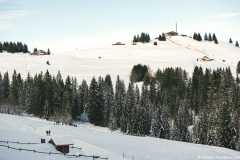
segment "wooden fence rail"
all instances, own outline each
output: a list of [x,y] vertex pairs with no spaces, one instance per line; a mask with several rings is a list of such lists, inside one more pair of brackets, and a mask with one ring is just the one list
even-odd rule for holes
[[[15,148],[8,145],[2,145],[0,144],[1,147],[5,147],[9,149],[12,149],[22,151],[28,151],[36,153],[45,154],[49,154],[49,155],[53,154],[54,155],[58,154],[63,155],[67,157],[77,157],[75,158],[80,157],[78,158],[82,157],[93,158],[93,160],[96,159],[103,159],[108,160],[108,158],[103,158],[99,156],[94,156],[93,154],[93,156],[78,154],[80,155],[70,155],[62,153],[47,152],[32,150],[20,148]],[[9,143],[9,142],[10,141],[0,141],[0,142]],[[75,148],[80,149],[82,148],[74,147],[73,146],[68,148]],[[19,144],[30,144],[28,143],[16,143]],[[12,142],[10,142],[10,143],[14,143]],[[39,144],[38,142],[37,144]]]

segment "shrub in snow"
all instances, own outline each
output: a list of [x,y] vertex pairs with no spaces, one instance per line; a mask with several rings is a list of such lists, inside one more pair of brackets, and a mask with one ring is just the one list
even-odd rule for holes
[[157,42],[154,42],[154,45],[157,45]]
[[139,65],[134,65],[134,67],[133,67],[131,72],[130,79],[132,82],[136,82],[143,81],[145,75],[148,71],[148,67],[145,65],[137,64]]
[[80,116],[80,121],[86,122],[90,121],[89,120],[86,114],[84,113],[83,112]]

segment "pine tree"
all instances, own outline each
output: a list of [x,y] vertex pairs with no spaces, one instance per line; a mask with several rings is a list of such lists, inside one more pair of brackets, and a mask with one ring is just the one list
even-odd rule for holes
[[0,53],[4,52],[3,51],[3,46],[1,41],[0,43]]
[[151,125],[150,132],[150,136],[158,138],[160,138],[161,134],[162,129],[163,130],[161,122],[161,115],[159,107],[158,109],[157,106],[154,106],[154,108],[151,114],[152,114],[151,119]]
[[218,146],[227,148],[231,148],[231,141],[232,137],[231,124],[231,118],[229,113],[228,106],[227,104],[222,104],[220,107],[218,118],[217,136],[218,140]]
[[238,47],[239,47],[238,41],[237,40],[235,46]]
[[136,38],[137,42],[140,42],[140,38],[138,34],[137,36],[137,40]]
[[232,39],[230,37],[229,42],[230,43],[232,43]]
[[240,61],[238,61],[236,69],[237,74],[240,74]]
[[114,104],[114,94],[113,87],[111,79],[111,76],[110,75],[106,75],[104,83],[105,83],[105,111],[104,126],[108,126],[110,123],[110,116],[112,108],[112,107]]
[[[44,93],[45,93],[46,85],[45,87],[44,81],[44,77],[42,72],[39,74],[34,76],[33,82],[32,89],[30,97],[30,99],[32,107],[32,113],[36,116],[42,118],[43,114],[43,108],[45,101],[46,96],[48,98],[45,94],[41,94]],[[46,73],[45,76],[48,74],[50,73]]]
[[17,44],[18,52],[23,52],[23,47],[22,42],[18,42]]
[[104,81],[102,77],[101,76],[98,79],[97,93],[98,92],[97,98],[98,106],[97,106],[100,113],[99,114],[99,119],[98,121],[100,122],[98,122],[100,126],[103,126],[105,117],[106,110],[105,109],[105,90]]
[[81,108],[78,106],[80,106],[78,91],[78,86],[76,77],[73,79],[72,77],[72,83],[71,88],[72,86],[71,91],[72,91],[71,94],[71,105],[70,103],[71,109],[71,116],[73,120],[77,121],[78,117],[80,117],[81,113]]
[[117,128],[117,117],[116,119],[117,112],[116,107],[117,106],[113,105],[111,107],[109,118],[108,127],[111,131],[111,132],[116,130]]
[[135,95],[135,103],[133,107],[132,114],[132,133],[130,134],[137,134],[138,132],[138,123],[140,119],[140,114],[139,116],[140,110],[139,112],[140,104],[140,94],[138,86],[136,84]]
[[174,121],[174,126],[176,127],[176,131],[177,131],[175,134],[175,140],[180,141],[187,142],[189,138],[187,137],[188,133],[187,127],[190,126],[191,122],[188,120],[190,120],[190,116],[188,108],[188,104],[187,103],[186,98],[181,101],[180,100],[180,104],[177,116],[175,120]]
[[193,39],[198,40],[197,34],[198,33],[194,32]]
[[83,113],[87,113],[88,96],[88,91],[89,93],[87,82],[84,80],[83,79],[81,86],[80,88],[79,86],[79,92],[80,92],[79,94],[80,98],[79,96],[80,100],[79,100],[80,102],[80,107],[82,107],[82,109]]
[[32,97],[33,93],[32,95],[33,87],[33,80],[29,73],[28,72],[27,78],[24,83],[25,89],[24,96],[25,94],[25,99],[24,101],[26,113],[30,114],[34,112],[32,112],[33,105],[32,101]]
[[150,126],[151,122],[150,111],[149,113],[151,106],[152,108],[149,98],[149,92],[148,87],[144,86],[143,84],[142,86],[142,90],[140,103],[139,108],[139,114],[140,118],[138,124],[138,135],[148,135],[150,131]]
[[[42,98],[42,103],[46,103],[44,102],[47,101],[49,106],[49,115],[53,115],[53,111],[54,112],[52,107],[53,105],[53,90],[52,77],[48,70],[47,70],[44,76],[44,89],[43,88],[42,91],[44,90],[45,93],[44,95],[46,96]],[[39,90],[40,88],[42,86],[39,86]]]
[[17,74],[15,69],[14,72],[12,76],[11,86],[10,91],[10,96],[13,102],[16,103],[18,98],[18,88],[17,84],[18,86],[17,81]]
[[215,33],[213,33],[213,39],[215,44],[218,44],[218,41],[215,35]]
[[202,41],[202,37],[201,37],[200,33],[198,33],[197,38],[198,41]]
[[162,41],[166,41],[166,38],[164,33],[162,33]]
[[132,132],[132,112],[134,104],[135,104],[135,100],[134,87],[133,83],[129,83],[128,88],[126,95],[126,100],[124,101],[126,101],[125,105],[126,117],[126,125],[127,123],[126,133],[131,134]]
[[60,71],[58,71],[58,73],[55,79],[54,76],[52,81],[53,91],[52,99],[53,97],[52,103],[53,101],[52,105],[53,111],[54,112],[53,114],[56,119],[58,118],[60,113],[60,109],[62,105],[62,101],[64,89],[64,84]]
[[90,123],[94,124],[95,125],[100,125],[100,124],[102,113],[101,109],[99,105],[99,101],[98,97],[99,93],[97,81],[96,80],[94,76],[91,81],[90,88],[89,86],[88,102],[87,109],[87,113]]
[[7,71],[4,75],[3,82],[3,98],[8,98],[8,97],[10,93],[10,85],[8,72]]
[[158,38],[160,42],[161,40],[162,42],[162,36],[160,34]]
[[23,53],[27,53],[28,51],[28,47],[25,43],[23,46]]
[[206,41],[208,40],[207,33],[205,33],[204,38],[205,42]]
[[48,47],[47,55],[50,55],[51,53]]
[[48,102],[46,98],[44,105],[44,118],[48,120],[49,118],[49,113],[50,107]]
[[135,36],[134,34],[133,41],[133,42],[137,42],[136,34]]
[[207,137],[208,125],[207,121],[208,119],[206,108],[203,108],[200,112],[198,118],[199,116],[198,121],[195,125],[193,129],[193,135],[194,133],[193,137],[194,137],[193,141],[196,143],[203,144],[207,144]]
[[210,32],[209,34],[208,39],[208,41],[212,41],[212,37]]
[[[117,81],[116,81],[114,98],[116,113],[116,117],[117,127],[119,128],[121,125],[121,117],[123,113],[123,109],[125,105],[125,87],[124,82],[119,78],[121,77],[117,76]],[[122,122],[122,126],[124,123],[125,122]]]
[[0,71],[0,102],[2,100],[3,96],[4,89],[3,86],[3,81],[2,76]]
[[63,95],[63,97],[61,109],[61,116],[62,114],[61,119],[61,121],[67,124],[70,122],[71,118],[71,108],[69,98],[69,92],[67,91],[65,91]]
[[147,34],[147,43],[149,43],[151,39],[150,38],[149,34]]

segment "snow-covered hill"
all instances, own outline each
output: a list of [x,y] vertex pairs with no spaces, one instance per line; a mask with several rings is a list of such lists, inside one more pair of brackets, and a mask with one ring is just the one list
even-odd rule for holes
[[[106,48],[91,49],[71,52],[47,56],[31,56],[27,54],[18,54],[0,53],[0,71],[2,75],[8,70],[10,77],[15,70],[20,73],[25,80],[28,72],[33,76],[37,73],[44,72],[48,69],[51,74],[56,74],[59,70],[65,80],[67,75],[77,78],[79,84],[84,78],[89,84],[93,76],[97,77],[100,75],[105,78],[106,74],[111,74],[113,83],[115,83],[117,75],[127,83],[129,82],[129,78],[130,72],[133,66],[139,63],[149,65],[154,73],[158,68],[162,69],[168,67],[181,67],[187,71],[191,77],[195,64],[204,68],[216,69],[218,67],[231,67],[233,75],[235,76],[236,65],[240,59],[240,49],[229,43],[220,41],[219,44],[204,41],[199,42],[187,37],[176,36],[170,38],[165,42],[161,42],[157,41],[158,45],[153,45],[155,40],[148,44],[145,44],[113,46]],[[82,150],[71,149],[70,154],[78,153],[88,155],[99,155],[104,158],[107,157],[114,160],[123,159],[123,154],[126,159],[147,159],[151,160],[168,159],[229,159],[240,158],[240,152],[235,151],[223,148],[179,142],[149,137],[140,137],[125,135],[119,132],[111,132],[106,128],[95,127],[89,124],[82,124],[77,127],[55,125],[51,122],[31,117],[24,117],[2,114],[0,114],[0,141],[38,142],[42,138],[46,138],[47,142],[52,137],[58,137],[67,136],[72,138],[76,146],[82,148]],[[40,154],[29,152],[12,150],[0,146],[0,160],[31,159],[39,160],[44,159],[66,159],[66,157],[59,155]],[[27,145],[10,143],[6,144],[12,147],[21,148],[34,149],[38,151],[56,152],[54,148],[49,144],[43,144]],[[197,61],[197,58],[201,58],[207,55],[215,61],[203,62]],[[51,129],[51,136],[46,136],[46,129]],[[50,65],[45,64],[48,60]],[[2,142],[0,145],[7,145]]]
[[[78,127],[62,125],[53,125],[55,123],[31,117],[24,117],[4,114],[0,114],[0,141],[6,141],[30,143],[40,143],[41,138],[44,138],[48,142],[51,137],[56,137],[69,136],[74,142],[74,146],[77,147],[82,148],[81,150],[75,149],[70,149],[70,155],[76,154],[91,155],[99,156],[103,158],[108,157],[108,160],[119,160],[123,159],[136,160],[154,160],[169,159],[173,160],[192,159],[238,159],[240,156],[240,152],[239,152],[224,148],[211,146],[179,142],[156,138],[131,136],[116,132],[111,132],[106,128],[96,127],[87,123],[83,124],[78,124]],[[0,159],[3,160],[48,160],[58,159],[59,160],[68,159],[67,156],[29,152],[22,150],[22,151],[10,149],[0,146]],[[27,149],[39,151],[56,153],[57,152],[51,144],[47,143],[41,144],[25,144],[7,143],[0,142],[0,145],[8,145],[15,148]],[[46,130],[51,129],[51,136],[46,136]],[[79,159],[93,159],[91,158],[86,158],[82,157]]]
[[[165,42],[161,41],[162,42],[157,41],[158,45],[157,46],[153,45],[155,40],[148,44],[143,44],[139,43],[136,45],[130,45],[112,46],[105,48],[90,49],[70,52],[47,56],[32,56],[24,54],[18,54],[0,53],[0,71],[2,74],[7,71],[12,75],[14,69],[18,72],[20,72],[23,78],[26,78],[28,72],[30,72],[32,76],[43,71],[44,74],[47,69],[51,72],[49,73],[56,75],[59,69],[64,79],[65,79],[67,75],[77,78],[79,83],[84,79],[89,83],[93,76],[97,77],[100,76],[104,77],[108,74],[110,74],[114,84],[118,73],[121,79],[128,83],[131,70],[133,66],[140,63],[142,64],[149,65],[154,73],[158,68],[162,69],[168,67],[181,67],[186,70],[189,74],[191,76],[195,65],[215,69],[218,67],[231,67],[234,77],[237,63],[240,59],[240,48],[235,47],[234,44],[230,44],[227,42],[219,41],[219,44],[214,44],[214,42],[203,41],[199,42],[187,37],[176,36],[167,39]],[[200,62],[196,60],[204,56],[211,58],[215,61],[207,62]],[[50,65],[45,64],[49,60]]]

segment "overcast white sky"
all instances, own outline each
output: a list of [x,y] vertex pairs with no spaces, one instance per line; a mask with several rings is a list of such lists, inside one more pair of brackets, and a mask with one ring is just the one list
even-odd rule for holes
[[57,53],[75,50],[108,46],[118,41],[126,43],[130,43],[134,35],[143,32],[148,32],[153,39],[163,32],[175,31],[175,21],[178,25],[178,33],[185,34],[192,36],[194,32],[200,32],[203,37],[205,32],[215,33],[218,40],[229,41],[229,38],[232,38],[233,42],[240,41],[240,0],[231,0],[227,1],[223,0],[203,0],[199,1],[185,0],[180,1],[174,0],[148,0],[91,0],[0,0],[0,42],[9,41],[15,42],[20,41],[27,44],[31,52],[34,47],[45,50],[49,48],[51,52]]

